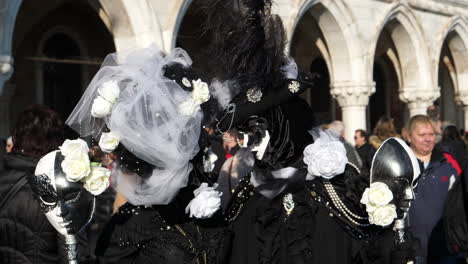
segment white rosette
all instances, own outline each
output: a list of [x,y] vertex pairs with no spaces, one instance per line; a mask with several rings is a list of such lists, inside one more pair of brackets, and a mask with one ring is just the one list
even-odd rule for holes
[[220,198],[222,194],[216,190],[217,185],[216,183],[213,187],[209,187],[207,183],[202,183],[194,192],[195,198],[191,200],[185,209],[186,213],[189,213],[190,217],[194,217],[200,219],[204,219],[209,218],[217,211],[218,211],[221,205],[221,198]]
[[317,176],[330,179],[344,172],[347,161],[346,150],[342,142],[341,142],[330,134],[323,131],[319,131],[320,138],[319,136],[314,143],[307,146],[303,153],[304,155],[303,162],[308,165],[308,174],[311,176]]

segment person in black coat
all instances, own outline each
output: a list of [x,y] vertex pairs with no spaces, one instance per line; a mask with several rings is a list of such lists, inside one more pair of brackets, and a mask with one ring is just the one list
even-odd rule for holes
[[435,148],[443,152],[447,152],[453,154],[458,164],[462,164],[466,161],[466,157],[465,144],[460,135],[456,126],[450,125],[445,127],[443,131],[442,138],[440,142],[436,144]]
[[368,141],[368,139],[369,135],[364,130],[360,129],[359,129],[355,131],[354,141],[355,139],[355,146],[356,150],[361,158],[362,162],[362,165],[361,170],[364,171],[369,172],[371,167],[373,157],[375,153],[375,149],[373,147]]
[[[45,106],[33,105],[25,110],[20,116],[15,127],[13,136],[14,146],[11,153],[5,154],[5,171],[0,173],[0,263],[6,264],[15,263],[67,263],[64,248],[65,244],[60,236],[46,218],[28,183],[23,179],[29,174],[33,174],[38,160],[47,153],[58,148],[63,141],[64,124],[56,112]],[[15,186],[19,189],[7,195]],[[12,197],[6,202],[7,196]]]

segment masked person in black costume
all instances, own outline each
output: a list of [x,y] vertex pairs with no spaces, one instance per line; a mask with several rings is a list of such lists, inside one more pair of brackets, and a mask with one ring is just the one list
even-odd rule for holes
[[222,196],[228,235],[224,239],[219,263],[391,263],[405,263],[410,259],[412,250],[403,246],[393,247],[393,231],[369,225],[366,211],[360,202],[364,189],[369,186],[369,175],[361,175],[355,165],[348,163],[343,145],[328,132],[318,132],[314,142],[311,130],[314,126],[313,113],[305,102],[297,96],[301,91],[314,86],[320,76],[299,74],[295,63],[284,54],[285,41],[284,30],[280,19],[270,14],[271,0],[242,0],[236,1],[212,0],[207,3],[209,31],[213,33],[212,63],[219,66],[214,74],[220,83],[228,87],[231,93],[230,103],[223,113],[218,115],[214,126],[221,135],[234,128],[242,135],[241,145],[232,162],[223,166],[218,179]]
[[66,123],[78,132],[83,137],[90,136],[99,140],[99,147],[106,152],[113,152],[116,158],[112,172],[112,187],[127,200],[117,211],[106,226],[97,244],[96,254],[99,263],[211,263],[217,247],[210,242],[218,235],[209,231],[209,222],[202,220],[212,217],[220,208],[220,193],[210,186],[210,179],[204,169],[200,147],[204,145],[201,126],[204,115],[200,107],[211,98],[208,85],[191,72],[191,60],[187,53],[181,49],[176,49],[168,54],[161,53],[154,45],[150,47],[129,52],[109,55],[88,87],[85,93]]

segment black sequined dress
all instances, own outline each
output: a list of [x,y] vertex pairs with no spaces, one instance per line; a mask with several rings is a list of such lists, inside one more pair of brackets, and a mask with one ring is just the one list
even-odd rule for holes
[[185,207],[193,196],[190,188],[183,188],[174,201],[167,205],[143,206],[135,206],[128,203],[122,205],[106,226],[96,248],[96,255],[100,263],[168,263],[172,264],[213,263],[216,253],[215,239],[218,234],[203,223],[199,223],[189,217],[185,212]]

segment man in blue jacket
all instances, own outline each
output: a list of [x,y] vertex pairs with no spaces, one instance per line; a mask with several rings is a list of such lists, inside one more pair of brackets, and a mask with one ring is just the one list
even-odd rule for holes
[[454,158],[448,153],[434,149],[435,141],[435,135],[433,126],[429,117],[422,115],[416,115],[410,119],[408,126],[408,140],[412,149],[420,163],[422,173],[418,178],[415,190],[416,197],[410,209],[409,216],[410,225],[414,235],[420,240],[420,248],[417,263],[456,263],[451,261],[454,257],[449,256],[444,236],[442,221],[442,217],[444,208],[444,204],[449,190],[461,171],[460,167]]

